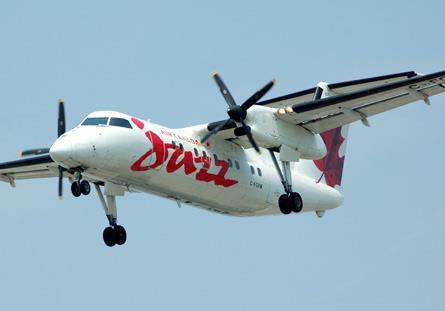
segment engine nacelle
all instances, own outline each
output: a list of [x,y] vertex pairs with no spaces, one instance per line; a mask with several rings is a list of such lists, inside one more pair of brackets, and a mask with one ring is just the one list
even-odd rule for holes
[[274,113],[276,109],[254,105],[249,110],[246,120],[251,128],[254,137],[260,146],[267,148],[279,147],[283,145],[295,150],[299,153],[301,158],[314,160],[323,158],[327,152],[325,144],[322,138],[319,134],[315,134],[301,127],[284,121],[277,118]]

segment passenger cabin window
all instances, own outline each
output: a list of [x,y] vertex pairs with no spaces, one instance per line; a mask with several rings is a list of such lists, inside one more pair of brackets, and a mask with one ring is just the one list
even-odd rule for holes
[[231,169],[233,165],[231,159],[230,158],[226,161],[228,162],[228,165]]
[[132,129],[132,127],[129,121],[125,119],[119,118],[114,118],[112,117],[110,121],[109,125],[114,126],[122,127]]
[[202,153],[204,158],[207,158],[207,154],[203,149]]
[[262,172],[260,168],[257,168],[257,172],[260,177],[262,176]]
[[194,153],[197,158],[199,155],[198,151],[195,147],[194,149]]
[[109,118],[105,117],[95,117],[93,118],[89,118],[85,119],[81,125],[84,126],[94,126],[103,125],[107,125],[108,121]]
[[240,168],[239,162],[236,160],[235,161],[235,165],[237,170],[241,169]]
[[215,163],[218,161],[218,156],[215,154],[213,154]]
[[254,167],[252,166],[250,166],[250,169],[253,176],[255,173]]
[[176,149],[176,142],[174,141],[172,141],[172,148],[175,149]]
[[179,143],[179,147],[181,151],[184,151],[184,147],[182,143]]

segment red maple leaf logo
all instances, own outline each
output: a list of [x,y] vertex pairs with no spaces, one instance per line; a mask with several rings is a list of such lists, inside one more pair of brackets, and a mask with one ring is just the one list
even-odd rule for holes
[[340,157],[339,152],[340,147],[345,139],[341,133],[341,127],[340,127],[321,133],[321,135],[326,146],[327,152],[326,156],[324,158],[317,160],[313,160],[318,169],[323,172],[326,182],[330,187],[335,187],[335,185],[341,185],[342,174],[345,156]]

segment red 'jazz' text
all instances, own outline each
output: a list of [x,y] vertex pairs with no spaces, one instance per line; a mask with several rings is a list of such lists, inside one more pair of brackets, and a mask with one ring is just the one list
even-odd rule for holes
[[[215,166],[220,168],[218,173],[215,174],[208,172],[212,162],[210,157],[199,156],[197,157],[193,156],[192,151],[184,151],[170,143],[164,143],[160,137],[155,133],[151,131],[146,131],[145,135],[152,144],[152,149],[148,151],[144,154],[131,166],[131,170],[136,171],[146,171],[150,169],[154,169],[161,166],[167,161],[166,169],[165,167],[167,173],[173,173],[182,168],[186,176],[195,173],[195,180],[206,182],[214,182],[216,186],[230,187],[238,183],[238,181],[232,179],[228,179],[225,177],[229,167],[227,161],[221,160],[216,161]],[[131,118],[134,124],[142,130],[144,127],[144,123],[136,118]],[[147,165],[143,164],[146,159],[151,156],[154,157],[154,161],[149,161],[153,164]],[[173,150],[173,151],[169,160],[169,150]],[[199,170],[196,164],[200,164],[201,168]]]

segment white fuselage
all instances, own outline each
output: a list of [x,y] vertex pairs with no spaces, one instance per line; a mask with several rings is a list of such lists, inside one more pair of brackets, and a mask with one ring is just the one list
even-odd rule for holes
[[[124,118],[130,121],[132,128],[106,125],[85,126],[81,125],[65,133],[53,145],[51,155],[56,162],[68,169],[80,167],[84,170],[82,176],[92,181],[104,181],[125,191],[151,193],[220,213],[241,216],[279,214],[278,199],[283,192],[283,186],[275,169],[269,153],[265,148],[259,156],[253,149],[245,149],[231,142],[214,138],[205,144],[200,144],[198,134],[205,126],[198,126],[180,129],[169,129],[153,123],[139,120],[126,115],[114,112],[94,112],[87,117],[103,116]],[[296,163],[292,173],[293,188],[301,194],[304,204],[303,211],[322,211],[338,207],[342,202],[342,196],[338,190],[328,186],[305,174],[298,169],[300,163]]]

